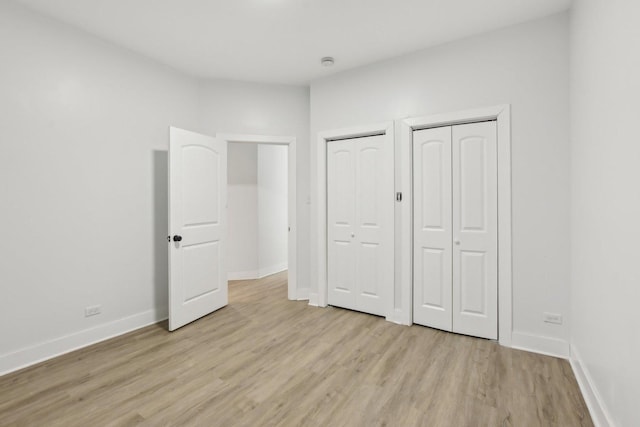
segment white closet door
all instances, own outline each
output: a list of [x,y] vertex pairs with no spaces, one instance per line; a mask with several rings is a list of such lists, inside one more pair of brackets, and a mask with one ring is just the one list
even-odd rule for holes
[[497,139],[495,122],[483,122],[456,126],[452,127],[452,140],[453,168],[452,172],[453,200],[453,332],[492,339],[497,339],[497,165]]
[[385,316],[393,294],[394,274],[394,177],[393,170],[394,154],[393,145],[382,135],[353,139],[356,151],[356,229],[354,238],[356,242],[356,280],[358,292],[357,297],[358,311]]
[[327,148],[327,199],[328,264],[328,300],[329,304],[356,310],[357,306],[356,297],[357,293],[356,284],[356,251],[355,232],[356,226],[355,169],[356,165],[354,144],[350,140],[328,141]]
[[452,210],[451,177],[451,126],[415,131],[413,136],[414,216],[414,277],[413,314],[415,323],[440,329],[452,331]]
[[328,142],[327,156],[328,224],[328,298],[329,304],[377,315],[386,315],[393,294],[394,268],[393,236],[394,228],[393,212],[394,204],[393,147],[383,135]]

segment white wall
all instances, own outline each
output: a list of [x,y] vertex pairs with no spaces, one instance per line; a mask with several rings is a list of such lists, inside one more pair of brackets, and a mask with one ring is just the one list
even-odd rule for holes
[[251,144],[232,144],[228,144],[228,205],[227,216],[228,220],[227,259],[227,269],[229,278],[233,280],[237,279],[256,278],[258,274],[258,184],[258,152],[257,145]]
[[[296,136],[300,167],[298,174],[298,272],[299,288],[308,287],[308,121],[309,101],[308,88],[220,81],[202,82],[7,1],[0,0],[0,130],[3,136],[0,145],[0,218],[4,226],[5,245],[0,248],[0,373],[118,334],[167,317],[167,167],[168,129],[170,125],[205,133],[258,133]],[[84,307],[102,304],[102,315],[84,318]]]
[[[61,351],[165,317],[167,309],[167,171],[168,125],[198,130],[198,82],[90,36],[3,1],[0,5],[0,128],[2,133],[0,147],[0,220],[3,225],[3,243],[0,248],[0,373]],[[85,319],[84,307],[101,303],[103,314]]]
[[637,408],[640,397],[640,317],[640,276],[638,243],[640,239],[640,144],[637,127],[640,111],[638,96],[640,92],[640,29],[638,22],[640,2],[623,0],[602,1],[594,0],[576,0],[571,15],[571,51],[572,228],[572,355],[579,375],[584,373],[585,396],[592,405],[592,413],[604,426],[607,412],[611,426],[640,426],[640,413]]
[[296,137],[297,163],[297,221],[298,225],[297,236],[298,257],[297,261],[298,295],[308,295],[310,279],[309,272],[309,144],[309,88],[294,86],[211,80],[202,84],[200,88],[200,121],[206,133],[258,134]]
[[[351,126],[507,103],[512,104],[513,303],[513,341],[516,345],[568,355],[569,321],[569,220],[568,55],[568,16],[562,14],[444,45],[312,82],[311,87],[311,139],[315,147],[317,132]],[[564,314],[565,324],[557,325],[543,323],[543,311]],[[310,259],[317,260],[317,235],[313,234]],[[311,152],[312,178],[316,176],[315,148]],[[312,207],[312,233],[316,230],[317,218]],[[317,277],[317,266],[314,262],[310,277]],[[314,191],[317,187],[314,179],[311,187]]]
[[258,145],[258,230],[259,276],[263,276],[287,269],[288,247],[288,151],[287,146],[265,145]]

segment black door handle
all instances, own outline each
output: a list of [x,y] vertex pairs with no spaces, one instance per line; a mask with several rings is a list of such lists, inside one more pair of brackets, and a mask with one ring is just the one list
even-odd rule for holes
[[178,242],[182,241],[182,236],[178,235],[174,235],[173,240],[174,242]]

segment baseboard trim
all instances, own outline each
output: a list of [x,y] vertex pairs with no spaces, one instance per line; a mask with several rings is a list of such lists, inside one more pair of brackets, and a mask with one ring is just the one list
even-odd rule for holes
[[269,266],[270,267],[260,268],[258,271],[258,277],[256,278],[261,278],[284,271],[288,269],[287,263],[280,263],[280,264]]
[[258,270],[251,270],[251,271],[229,272],[227,273],[228,280],[250,280],[257,279],[259,278],[259,274]]
[[228,280],[249,280],[260,279],[270,275],[278,273],[284,271],[288,269],[287,263],[282,263],[280,264],[274,265],[256,270],[252,270],[235,272],[228,272],[227,274]]
[[309,305],[312,306],[318,306],[318,294],[316,293],[311,293],[310,291],[309,298]]
[[167,310],[151,310],[130,316],[57,338],[26,348],[0,356],[0,376],[16,371],[50,359],[141,328],[168,319]]
[[570,355],[570,350],[569,343],[564,340],[556,338],[534,335],[512,331],[511,347],[514,348],[550,356],[568,359]]
[[570,349],[571,351],[570,363],[586,404],[588,408],[593,422],[596,427],[615,427],[611,417],[587,369],[584,365],[575,346],[571,345]]

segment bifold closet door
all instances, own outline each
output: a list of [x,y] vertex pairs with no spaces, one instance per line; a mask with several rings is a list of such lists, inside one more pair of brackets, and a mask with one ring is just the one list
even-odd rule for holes
[[393,239],[394,226],[393,217],[394,200],[393,147],[383,135],[332,141],[327,142],[327,165],[328,297],[328,304],[378,315],[386,315],[387,307],[392,294],[394,264]]
[[414,206],[414,276],[413,315],[415,323],[449,331],[452,331],[452,202],[451,126],[416,131],[413,136]]
[[413,137],[414,218],[414,323],[464,334],[493,339],[497,339],[497,284],[497,142],[495,122],[482,122],[415,131]]
[[492,339],[497,339],[498,318],[497,233],[497,141],[496,121],[452,126],[453,191],[453,332]]

